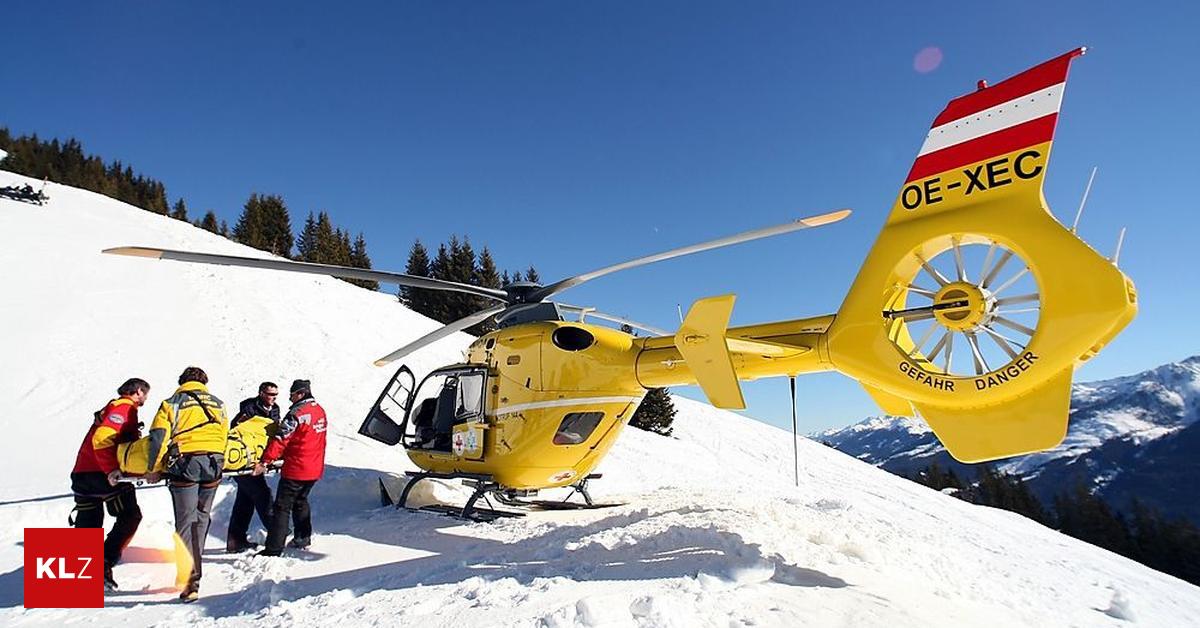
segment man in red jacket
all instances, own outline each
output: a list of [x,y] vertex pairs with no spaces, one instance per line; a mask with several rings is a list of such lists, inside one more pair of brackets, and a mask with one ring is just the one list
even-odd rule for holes
[[104,584],[107,591],[115,590],[117,586],[113,578],[112,569],[138,528],[142,517],[133,485],[127,482],[119,482],[120,470],[116,451],[118,444],[136,440],[141,436],[137,409],[145,403],[150,387],[144,379],[130,378],[118,388],[118,398],[112,400],[101,410],[94,414],[94,420],[78,450],[76,462],[70,475],[75,504],[73,526],[79,528],[103,528],[105,509],[115,518],[115,524],[104,542]]
[[313,398],[309,380],[295,380],[290,387],[291,408],[281,421],[277,436],[271,439],[259,463],[255,466],[254,475],[261,475],[272,462],[282,458],[283,462],[280,479],[272,509],[272,519],[265,547],[260,556],[280,556],[287,536],[289,513],[293,519],[294,535],[290,546],[303,549],[310,545],[312,532],[311,515],[308,499],[309,492],[323,473],[327,423],[325,411]]

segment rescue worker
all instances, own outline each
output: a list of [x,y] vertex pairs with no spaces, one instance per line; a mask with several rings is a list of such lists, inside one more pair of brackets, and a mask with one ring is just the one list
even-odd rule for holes
[[72,524],[77,528],[103,528],[105,509],[115,518],[115,522],[104,543],[104,586],[109,592],[118,588],[111,571],[138,528],[142,516],[132,483],[119,481],[120,469],[116,452],[118,444],[137,440],[141,436],[137,409],[145,404],[150,387],[144,379],[130,378],[117,389],[118,397],[108,402],[103,409],[95,413],[93,423],[82,442],[70,477],[75,503]]
[[[264,476],[260,475],[236,476],[237,490],[227,533],[227,553],[239,552],[256,547],[256,544],[249,541],[247,535],[253,515],[256,511],[265,529],[270,529],[272,501],[271,491]],[[277,425],[280,420],[280,412],[276,399],[278,395],[278,386],[272,382],[262,382],[259,387],[257,396],[242,401],[238,413],[232,421],[230,427],[232,429],[244,421],[256,417],[270,418]]]
[[162,402],[150,428],[149,463],[153,469],[161,451],[165,451],[164,467],[173,503],[177,534],[192,558],[191,572],[179,597],[184,603],[197,600],[202,570],[202,549],[210,525],[211,507],[221,477],[229,422],[222,401],[209,393],[206,387],[208,376],[200,367],[188,366],[178,378],[179,387],[172,396]]
[[288,519],[291,514],[294,533],[290,546],[302,549],[311,545],[312,526],[308,494],[323,474],[327,423],[325,411],[312,397],[310,381],[298,379],[291,384],[290,391],[291,408],[281,421],[278,435],[271,440],[262,458],[252,472],[261,477],[267,466],[279,459],[284,460],[272,510],[272,518],[265,549],[258,554],[264,556],[280,556],[288,533]]

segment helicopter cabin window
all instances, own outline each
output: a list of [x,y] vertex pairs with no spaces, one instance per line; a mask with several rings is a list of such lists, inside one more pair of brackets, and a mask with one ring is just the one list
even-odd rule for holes
[[485,375],[482,371],[453,371],[441,373],[433,373],[422,382],[414,398],[411,420],[410,446],[423,449],[446,450],[451,449],[451,436],[454,425],[482,419],[484,415],[484,397]]
[[567,414],[563,419],[553,439],[555,445],[571,445],[583,443],[590,437],[604,416],[604,412],[578,412]]

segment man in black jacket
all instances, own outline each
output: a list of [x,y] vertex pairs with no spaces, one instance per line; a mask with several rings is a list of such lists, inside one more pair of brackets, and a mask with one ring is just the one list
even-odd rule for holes
[[[255,510],[265,529],[270,529],[272,498],[271,491],[264,476],[247,475],[233,478],[237,484],[237,491],[230,519],[227,537],[227,552],[239,552],[256,547],[246,536]],[[259,387],[257,396],[242,401],[237,415],[231,422],[231,429],[246,420],[255,417],[267,417],[278,424],[280,417],[279,405],[275,404],[278,393],[278,386],[271,382],[263,382]]]

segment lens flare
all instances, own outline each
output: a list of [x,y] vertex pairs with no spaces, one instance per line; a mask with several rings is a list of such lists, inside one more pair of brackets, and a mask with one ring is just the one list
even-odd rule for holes
[[934,46],[930,46],[923,49],[917,53],[914,59],[913,64],[914,69],[920,73],[927,73],[931,72],[939,67],[943,59],[943,54],[939,47]]
[[176,564],[176,578],[175,583],[177,588],[182,589],[189,581],[193,565],[193,558],[188,549],[178,534],[173,534],[174,544],[173,562]]

